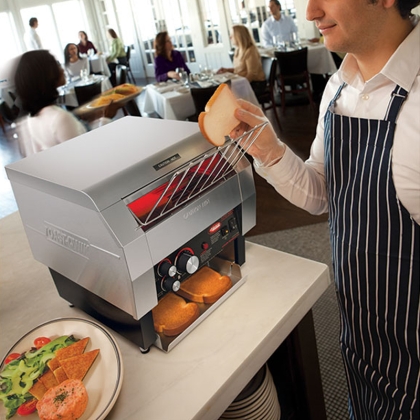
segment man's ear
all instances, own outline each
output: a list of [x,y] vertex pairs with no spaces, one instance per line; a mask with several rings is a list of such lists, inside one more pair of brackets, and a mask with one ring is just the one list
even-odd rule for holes
[[381,2],[384,9],[388,9],[393,7],[397,5],[396,4],[397,0],[377,0]]

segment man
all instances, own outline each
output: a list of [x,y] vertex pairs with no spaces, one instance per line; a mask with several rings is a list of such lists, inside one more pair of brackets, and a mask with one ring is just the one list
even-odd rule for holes
[[261,29],[262,33],[262,42],[265,47],[274,46],[277,40],[288,42],[292,40],[292,34],[298,32],[297,28],[292,18],[287,16],[283,16],[281,12],[281,3],[277,0],[271,0],[269,3],[269,7],[271,15],[263,24]]
[[[411,10],[420,4],[418,0],[308,0],[307,19],[314,21],[323,36],[328,49],[347,53],[339,70],[330,79],[324,92],[316,135],[309,160],[302,162],[276,136],[271,126],[267,126],[247,152],[254,157],[257,170],[284,196],[297,205],[316,215],[328,211],[334,275],[341,316],[340,342],[349,388],[349,409],[351,419],[364,420],[419,419],[420,311],[419,296],[420,260],[420,31],[419,16],[411,16]],[[259,108],[240,100],[241,108],[234,113],[242,123],[231,135],[236,136],[266,119]]]
[[37,18],[34,17],[29,20],[29,25],[30,27],[26,38],[27,46],[28,50],[35,50],[42,49],[42,46],[40,38],[36,30],[38,27],[38,22]]

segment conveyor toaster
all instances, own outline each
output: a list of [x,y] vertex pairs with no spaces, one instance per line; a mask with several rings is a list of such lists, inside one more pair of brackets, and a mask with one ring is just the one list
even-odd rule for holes
[[[258,127],[243,137],[244,143],[234,143],[228,137],[224,146],[216,148],[204,139],[195,123],[132,117],[126,117],[47,150],[16,162],[6,167],[34,258],[48,266],[60,296],[129,339],[146,352],[152,344],[168,352],[243,283],[240,267],[245,261],[244,235],[256,224],[256,200],[252,168],[244,153],[244,144],[253,140],[264,127]],[[159,299],[172,290],[205,264],[231,277],[234,286],[213,305],[202,305],[200,317],[178,337],[166,337],[154,330],[152,312]]]

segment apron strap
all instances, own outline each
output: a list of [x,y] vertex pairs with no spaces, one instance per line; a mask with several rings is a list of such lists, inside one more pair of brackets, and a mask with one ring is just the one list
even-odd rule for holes
[[328,108],[329,111],[333,112],[333,108],[337,99],[338,99],[340,95],[342,90],[346,85],[346,84],[347,83],[343,82],[338,89],[335,95],[330,102]]
[[408,92],[399,86],[397,85],[393,92],[391,94],[391,99],[388,106],[384,120],[396,123],[395,122],[397,119],[398,114],[404,102],[408,95]]

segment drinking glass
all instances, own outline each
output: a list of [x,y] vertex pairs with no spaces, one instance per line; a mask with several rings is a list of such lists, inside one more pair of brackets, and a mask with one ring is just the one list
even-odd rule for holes
[[188,73],[187,72],[183,70],[180,74],[181,80],[181,81],[184,85],[188,85],[189,77]]

